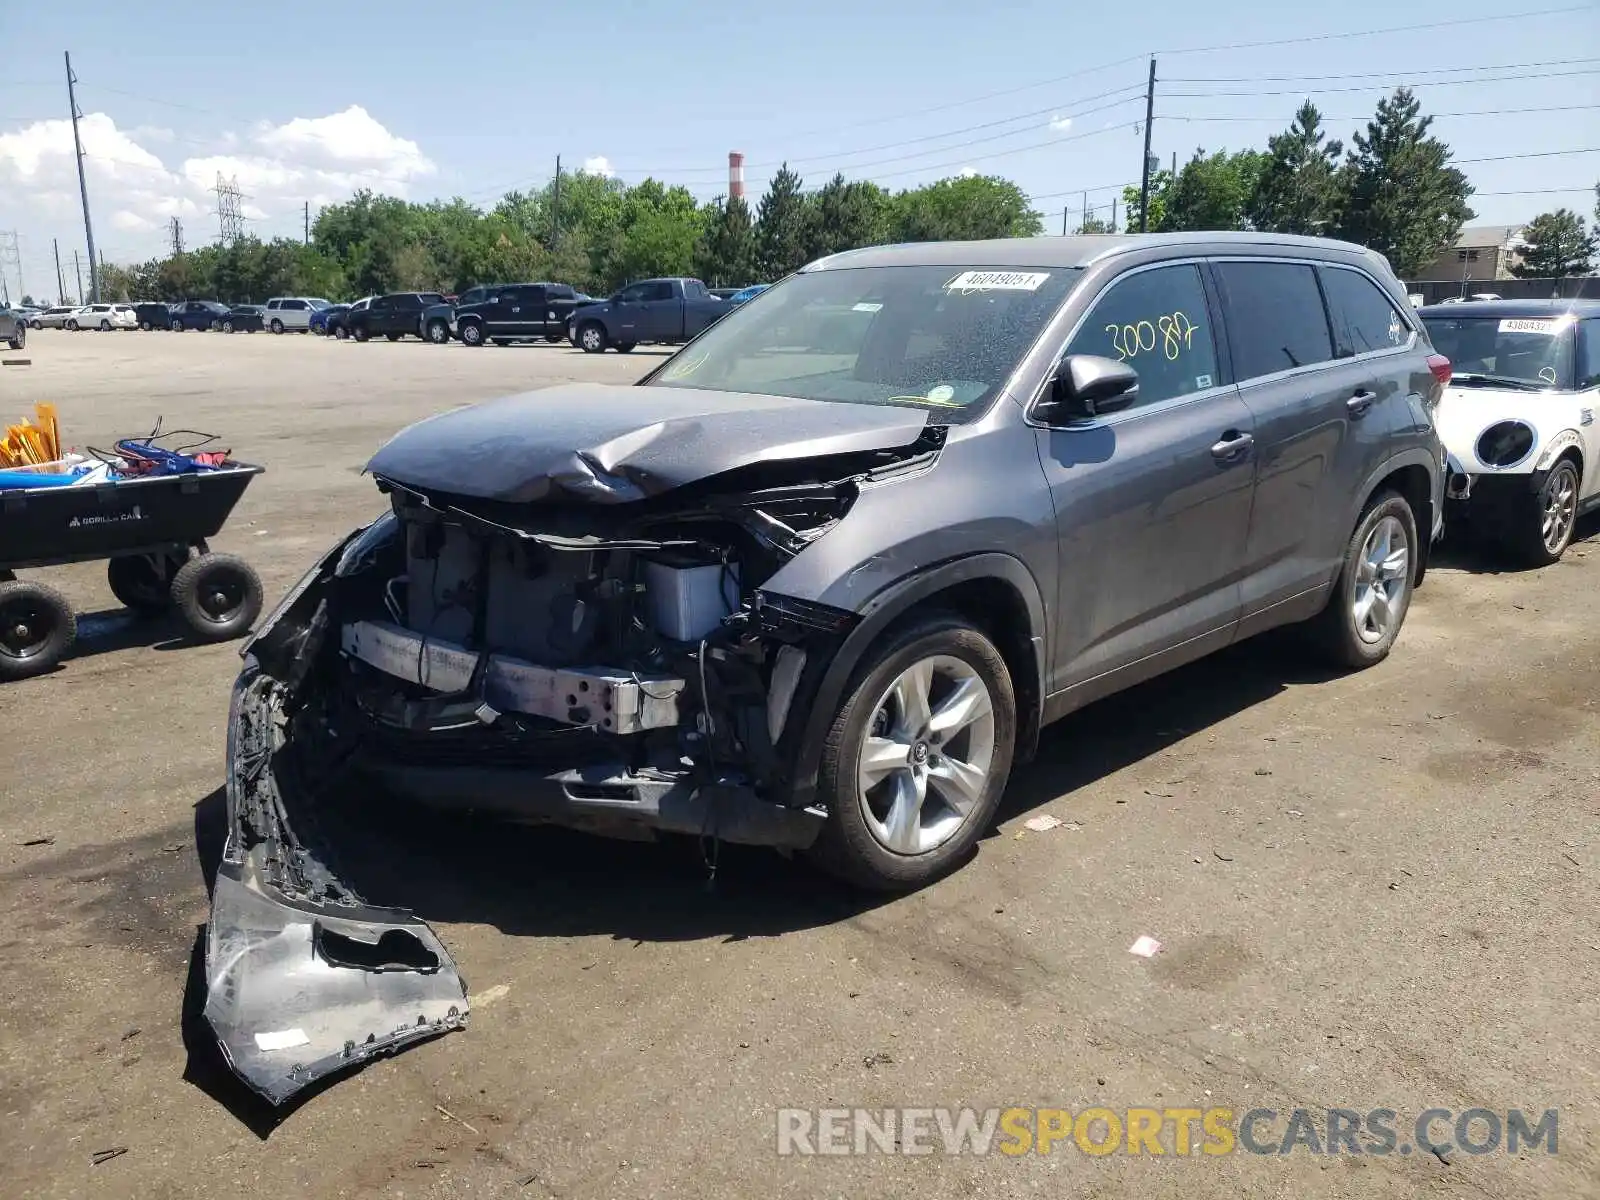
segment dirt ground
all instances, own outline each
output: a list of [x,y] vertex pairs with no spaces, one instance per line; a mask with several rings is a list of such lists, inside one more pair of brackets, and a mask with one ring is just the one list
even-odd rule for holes
[[[237,646],[192,647],[170,627],[131,622],[116,607],[97,564],[45,572],[85,613],[78,654],[56,673],[0,692],[0,1154],[7,1196],[911,1196],[1577,1196],[1600,1190],[1600,529],[1592,519],[1563,565],[1520,574],[1454,551],[1428,576],[1393,657],[1364,674],[1333,678],[1307,668],[1283,638],[1247,645],[1090,709],[1047,732],[1039,761],[1014,778],[998,826],[969,865],[933,888],[896,900],[864,899],[770,853],[725,849],[714,890],[695,850],[380,813],[358,887],[376,902],[411,906],[433,924],[471,984],[471,1027],[376,1064],[275,1115],[236,1086],[193,1017],[207,881],[223,837],[222,741]],[[103,445],[155,422],[220,432],[239,458],[267,464],[215,546],[250,558],[275,599],[332,539],[381,510],[362,463],[392,431],[445,407],[568,380],[633,381],[652,357],[587,357],[564,346],[491,349],[208,334],[43,332],[30,339],[31,367],[0,368],[0,419],[55,401],[70,441]],[[1089,1157],[1065,1142],[1050,1155],[778,1157],[775,1109],[857,1105],[1396,1110],[1402,1135],[1425,1108],[1559,1111],[1559,1152],[1194,1157]],[[1069,823],[1039,834],[1022,822],[1044,812]],[[1150,960],[1128,953],[1141,934],[1164,944]]]

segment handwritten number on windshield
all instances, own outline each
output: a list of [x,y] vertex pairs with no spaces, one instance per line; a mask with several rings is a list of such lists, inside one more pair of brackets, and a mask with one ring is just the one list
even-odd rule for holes
[[1171,314],[1160,315],[1155,321],[1145,320],[1127,324],[1108,324],[1103,328],[1111,336],[1112,346],[1121,362],[1159,350],[1170,362],[1178,359],[1182,353],[1192,348],[1192,337],[1197,327],[1183,311],[1179,310]]

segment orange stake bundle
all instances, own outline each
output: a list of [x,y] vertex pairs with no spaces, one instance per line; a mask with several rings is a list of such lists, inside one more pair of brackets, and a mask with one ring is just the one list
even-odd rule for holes
[[62,457],[61,445],[56,407],[49,403],[35,404],[35,424],[25,419],[18,424],[6,426],[4,437],[0,439],[0,467],[20,467],[35,466],[56,461]]

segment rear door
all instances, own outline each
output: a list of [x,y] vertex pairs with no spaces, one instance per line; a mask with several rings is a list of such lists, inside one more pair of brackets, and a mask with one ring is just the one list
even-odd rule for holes
[[1362,468],[1389,438],[1392,402],[1394,385],[1383,381],[1369,353],[1339,357],[1315,263],[1304,259],[1216,259],[1213,266],[1223,304],[1234,375],[1254,423],[1259,463],[1241,596],[1244,614],[1256,613],[1326,584],[1336,572],[1350,533],[1349,512]]
[[546,330],[547,317],[545,288],[541,285],[526,285],[518,288],[518,306],[520,310],[517,328],[520,336],[527,337],[542,336]]
[[1107,284],[1067,342],[1063,353],[1098,355],[1127,363],[1139,376],[1139,397],[1130,409],[1039,432],[1040,457],[1056,509],[1062,568],[1058,586],[1056,687],[1088,687],[1087,697],[1108,689],[1114,671],[1119,685],[1132,681],[1125,668],[1143,677],[1228,644],[1237,621],[1254,479],[1251,414],[1224,376],[1212,306],[1199,262],[1190,260],[1135,268]]
[[299,299],[288,299],[282,301],[280,314],[284,327],[291,330],[304,330],[308,328],[310,307],[307,301]]

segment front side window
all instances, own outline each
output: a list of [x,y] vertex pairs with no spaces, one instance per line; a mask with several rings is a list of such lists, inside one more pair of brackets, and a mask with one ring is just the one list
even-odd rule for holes
[[1207,389],[1218,384],[1215,344],[1199,269],[1191,263],[1142,270],[1113,282],[1093,305],[1066,349],[1068,354],[1093,354],[1128,364],[1139,378],[1138,406],[1142,406]]
[[1217,264],[1237,380],[1242,383],[1250,379],[1324,362],[1333,358],[1332,338],[1314,270],[1309,264],[1229,261]]
[[1578,338],[1577,388],[1581,390],[1600,386],[1600,319],[1589,319],[1580,323]]
[[1451,361],[1453,386],[1502,386],[1526,390],[1573,389],[1574,377],[1575,322],[1568,314],[1551,317],[1510,318],[1483,316],[1424,316],[1424,324],[1435,349]]
[[1322,270],[1322,280],[1338,350],[1341,357],[1400,347],[1409,341],[1413,332],[1384,292],[1369,277],[1355,270],[1329,268]]
[[617,301],[625,303],[637,303],[649,298],[650,285],[644,284],[635,284],[620,290],[616,297]]
[[940,410],[951,420],[979,410],[1000,391],[1079,278],[1079,269],[1056,267],[995,267],[980,263],[968,265],[917,265],[840,268],[801,272],[765,296],[761,304],[734,308],[647,382],[651,385],[800,397],[828,402],[905,405]]

